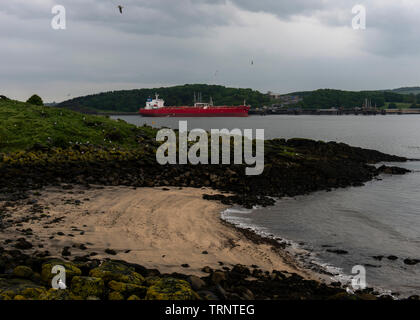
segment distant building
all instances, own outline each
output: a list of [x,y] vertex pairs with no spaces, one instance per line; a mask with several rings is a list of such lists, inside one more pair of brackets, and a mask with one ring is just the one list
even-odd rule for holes
[[318,109],[317,112],[318,114],[323,115],[337,115],[339,113],[339,109],[335,108],[331,108],[329,109]]
[[271,107],[273,111],[281,109],[287,109],[294,106],[295,105],[303,100],[301,97],[293,95],[287,95],[275,94],[270,92],[268,93],[273,101],[274,99],[275,101],[276,102],[272,104]]
[[284,95],[279,94],[271,93],[273,92],[268,92],[268,94],[272,100],[273,99],[275,100],[282,99],[280,98]]

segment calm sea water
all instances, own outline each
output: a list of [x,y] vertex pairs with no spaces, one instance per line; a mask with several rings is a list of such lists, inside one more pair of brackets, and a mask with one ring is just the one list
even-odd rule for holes
[[[223,213],[223,218],[238,225],[252,228],[259,233],[288,240],[294,248],[302,252],[299,258],[309,266],[320,266],[335,274],[337,278],[343,280],[350,274],[353,266],[362,264],[366,267],[367,285],[399,293],[403,296],[420,293],[420,264],[413,266],[405,265],[403,260],[407,258],[420,259],[420,162],[397,164],[412,169],[413,173],[403,176],[384,176],[361,187],[349,188],[278,200],[277,205],[269,208],[257,208],[253,210],[234,208]],[[319,140],[344,142],[351,145],[374,149],[384,152],[412,158],[420,159],[420,116],[255,116],[247,118],[197,118],[183,119],[188,121],[189,129],[200,128],[208,130],[214,128],[265,129],[265,138],[309,138]],[[166,126],[177,129],[179,118],[142,118],[138,116],[122,116],[118,118],[137,125],[149,124],[158,127]],[[347,255],[339,255],[326,251],[329,249],[339,249],[348,251]],[[386,258],[391,255],[399,257],[394,262]],[[383,261],[375,260],[372,256],[384,256]]]

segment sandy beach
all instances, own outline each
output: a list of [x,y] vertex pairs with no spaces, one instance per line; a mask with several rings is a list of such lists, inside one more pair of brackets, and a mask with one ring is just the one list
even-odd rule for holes
[[278,270],[298,273],[306,278],[310,277],[309,273],[297,267],[288,253],[273,247],[270,243],[255,243],[241,232],[221,221],[220,212],[227,207],[216,202],[204,200],[201,195],[218,193],[212,189],[173,188],[94,187],[88,188],[80,186],[67,188],[62,186],[55,186],[31,193],[30,199],[23,200],[20,204],[6,208],[13,213],[9,215],[9,225],[0,236],[2,242],[23,237],[33,245],[32,252],[49,250],[50,255],[62,258],[63,248],[68,247],[70,256],[64,255],[65,259],[89,254],[96,258],[112,258],[143,265],[148,268],[155,268],[165,273],[177,272],[200,275],[203,267],[219,268],[232,265],[241,264],[248,266],[257,265],[262,269],[267,271]]

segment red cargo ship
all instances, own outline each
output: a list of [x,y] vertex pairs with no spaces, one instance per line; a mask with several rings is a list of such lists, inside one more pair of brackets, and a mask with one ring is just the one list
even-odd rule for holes
[[248,113],[250,108],[249,106],[213,106],[213,102],[207,103],[197,102],[192,106],[170,106],[168,107],[164,106],[164,100],[160,99],[157,94],[155,99],[148,98],[145,108],[141,108],[139,111],[140,115],[147,117],[248,117]]

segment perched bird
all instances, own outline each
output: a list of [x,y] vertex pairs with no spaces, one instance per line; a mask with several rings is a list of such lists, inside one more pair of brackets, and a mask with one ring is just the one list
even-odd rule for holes
[[123,9],[124,7],[120,5],[118,5],[118,8],[121,14],[123,13]]

